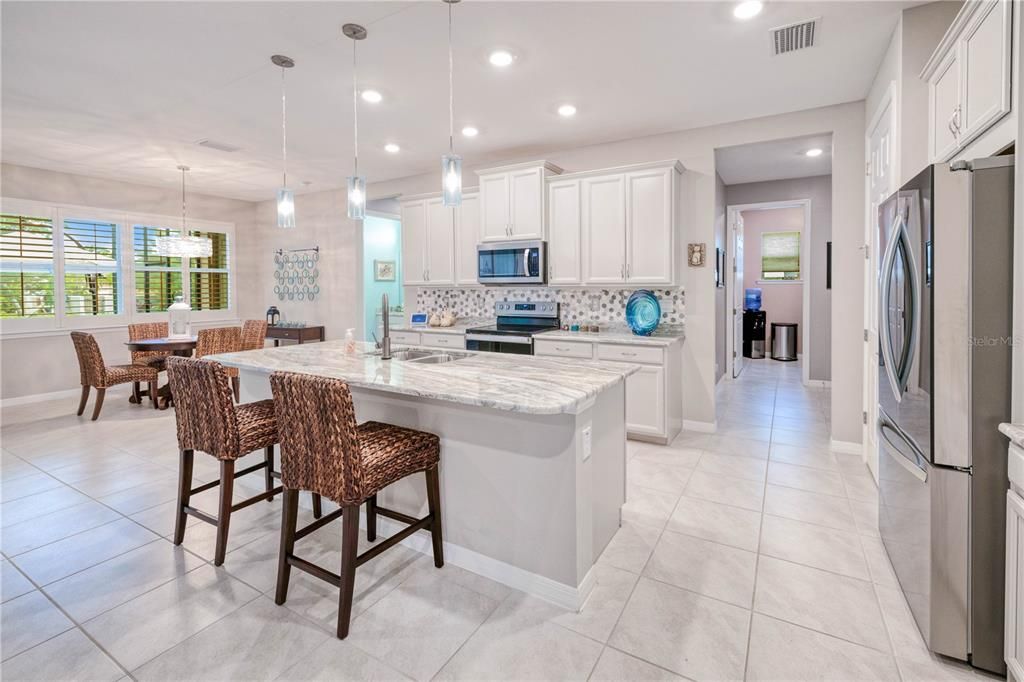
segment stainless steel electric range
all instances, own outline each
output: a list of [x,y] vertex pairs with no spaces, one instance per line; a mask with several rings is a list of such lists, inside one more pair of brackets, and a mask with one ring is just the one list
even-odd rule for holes
[[468,329],[465,337],[467,350],[521,354],[533,354],[533,334],[559,328],[559,303],[553,302],[510,301],[495,302],[496,324]]

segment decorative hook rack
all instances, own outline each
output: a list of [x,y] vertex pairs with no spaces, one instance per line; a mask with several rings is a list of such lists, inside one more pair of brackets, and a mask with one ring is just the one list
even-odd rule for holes
[[319,254],[319,246],[315,246],[315,247],[295,249],[277,249],[274,253],[279,256],[285,253],[289,253],[304,252],[312,251]]

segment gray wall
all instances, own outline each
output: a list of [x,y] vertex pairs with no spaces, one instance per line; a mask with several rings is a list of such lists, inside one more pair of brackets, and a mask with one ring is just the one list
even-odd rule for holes
[[[832,240],[832,175],[725,186],[726,205],[733,205],[802,199],[810,199],[812,228],[809,278],[803,285],[810,287],[809,348],[803,353],[809,364],[809,376],[811,380],[832,381],[832,290],[826,289],[826,243]],[[858,307],[854,316],[858,326],[862,324],[862,315]],[[837,285],[833,267],[833,287]],[[837,255],[834,244],[833,259]],[[860,364],[859,354],[855,361]]]
[[[715,357],[716,370],[715,377],[716,384],[729,369],[731,364],[728,359],[727,347],[728,343],[727,326],[729,306],[726,286],[715,290],[715,324],[716,334]],[[716,248],[726,250],[728,263],[728,253],[726,246],[728,239],[726,208],[726,186],[716,171],[715,175],[714,224],[714,243]]]
[[[171,216],[179,215],[181,210],[181,191],[4,164],[0,168],[2,197]],[[0,397],[5,399],[77,388],[79,384],[78,366],[68,331],[0,339]],[[251,249],[255,243],[249,238],[255,219],[255,203],[189,193],[188,198],[188,215],[195,218],[235,223],[236,304],[240,308],[246,292],[250,290],[253,274],[248,264],[253,262]],[[129,363],[130,356],[123,343],[127,340],[126,326],[94,330],[107,364]],[[238,311],[231,311],[226,317],[238,320]]]

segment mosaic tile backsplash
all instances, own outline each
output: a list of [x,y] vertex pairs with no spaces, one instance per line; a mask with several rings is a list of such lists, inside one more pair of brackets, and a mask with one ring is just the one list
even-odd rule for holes
[[[460,318],[493,316],[495,302],[516,300],[553,301],[559,302],[562,321],[566,323],[579,322],[624,323],[626,302],[635,289],[566,289],[543,287],[508,288],[504,287],[489,287],[468,289],[417,288],[415,311],[430,313],[452,308]],[[662,324],[682,324],[685,319],[685,297],[683,288],[652,289],[662,307]]]

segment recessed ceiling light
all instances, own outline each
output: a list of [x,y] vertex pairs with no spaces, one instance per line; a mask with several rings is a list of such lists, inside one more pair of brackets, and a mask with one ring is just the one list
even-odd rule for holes
[[461,131],[464,136],[469,137],[473,137],[477,136],[479,132],[477,128],[472,126],[465,126]]
[[816,157],[820,156],[824,151],[820,148],[811,148],[813,149],[808,149],[805,153],[806,156],[811,157]]
[[733,11],[734,17],[743,20],[752,18],[761,12],[763,8],[763,3],[759,0],[746,0],[736,5]]
[[393,143],[387,143],[384,148],[387,152],[392,154],[400,152],[400,145]]
[[362,99],[367,102],[375,104],[381,102],[383,98],[380,92],[373,90],[364,90],[361,94]]
[[577,110],[576,107],[570,104],[563,104],[558,108],[558,112],[560,116],[565,117],[571,117],[575,115]]
[[510,52],[503,50],[495,50],[489,56],[489,62],[493,65],[499,67],[506,67],[512,64],[514,60],[514,56]]

